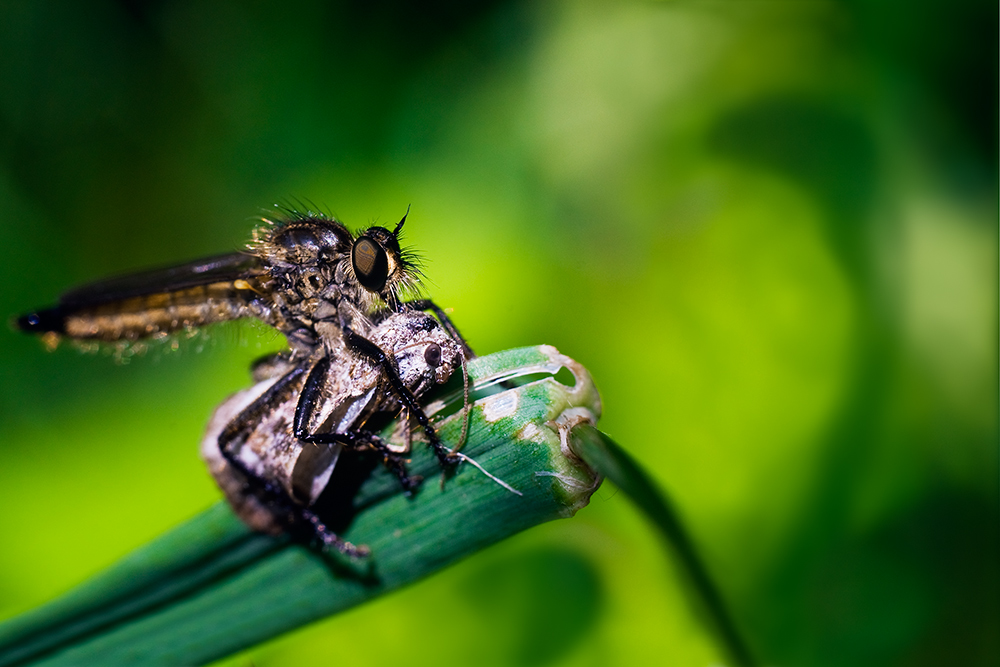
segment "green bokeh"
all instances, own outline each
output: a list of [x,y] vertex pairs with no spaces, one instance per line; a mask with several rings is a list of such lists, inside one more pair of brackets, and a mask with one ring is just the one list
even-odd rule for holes
[[[610,3],[276,3],[8,2],[0,6],[0,312],[10,316],[49,303],[66,287],[111,274],[240,248],[262,208],[300,196],[356,226],[396,221],[411,204],[406,240],[426,258],[427,286],[480,352],[547,342],[586,364],[603,393],[603,428],[638,457],[675,497],[757,654],[772,665],[992,665],[1000,658],[1000,545],[998,539],[997,11],[995,2],[855,2]],[[0,617],[11,616],[55,596],[220,497],[195,452],[212,407],[248,382],[247,363],[282,341],[259,327],[238,324],[122,364],[63,348],[50,355],[28,337],[0,330]],[[719,658],[677,572],[626,500],[607,485],[575,519],[534,529],[421,584],[233,658],[232,664],[707,664]]]

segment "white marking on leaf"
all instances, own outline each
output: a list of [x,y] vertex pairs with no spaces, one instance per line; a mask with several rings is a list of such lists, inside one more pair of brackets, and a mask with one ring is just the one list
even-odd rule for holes
[[513,391],[506,391],[488,398],[482,401],[483,409],[483,416],[486,421],[492,423],[502,418],[511,416],[516,413],[518,405],[518,394]]
[[529,421],[522,429],[518,435],[518,439],[526,441],[536,441],[541,432],[539,428],[533,423]]

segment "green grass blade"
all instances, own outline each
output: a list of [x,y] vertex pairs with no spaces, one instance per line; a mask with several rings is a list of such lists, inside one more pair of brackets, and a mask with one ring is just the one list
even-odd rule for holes
[[657,528],[667,543],[680,560],[688,575],[697,595],[706,608],[724,643],[736,664],[751,667],[756,664],[748,647],[737,628],[718,589],[709,574],[693,542],[669,499],[630,455],[610,438],[591,424],[582,424],[572,429],[571,441],[573,451],[591,467],[624,491]]
[[[478,400],[471,411],[469,433],[463,452],[520,493],[516,495],[467,463],[441,485],[437,462],[427,448],[416,443],[411,469],[427,479],[415,498],[404,497],[395,478],[379,468],[366,478],[352,499],[356,513],[342,534],[347,540],[372,547],[372,557],[353,561],[337,554],[324,555],[284,539],[252,534],[221,503],[138,550],[108,570],[48,605],[0,625],[0,665],[198,664],[212,661],[405,585],[526,528],[573,513],[587,502],[596,484],[593,472],[573,457],[565,456],[562,445],[569,428],[566,416],[596,418],[601,410],[598,395],[586,370],[549,347],[510,350],[470,361],[469,374],[478,389],[493,386],[496,392]],[[444,443],[457,443],[462,429],[462,411],[436,424]],[[557,381],[553,376],[564,366],[573,373],[572,387]]]

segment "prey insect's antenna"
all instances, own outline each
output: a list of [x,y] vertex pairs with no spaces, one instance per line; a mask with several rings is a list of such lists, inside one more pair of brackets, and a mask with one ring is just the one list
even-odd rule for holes
[[455,448],[452,450],[452,454],[457,454],[466,443],[469,428],[470,416],[470,395],[469,378],[467,370],[465,350],[459,347],[459,353],[461,357],[461,365],[463,380],[463,422],[462,429],[459,441]]
[[523,496],[523,493],[519,491],[498,477],[489,472],[480,464],[472,458],[456,450],[451,450],[450,454],[463,461],[468,462],[490,479],[500,486],[512,493],[519,496]]

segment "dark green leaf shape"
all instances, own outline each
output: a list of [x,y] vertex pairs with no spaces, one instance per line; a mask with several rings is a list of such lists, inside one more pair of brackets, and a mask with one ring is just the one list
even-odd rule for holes
[[704,606],[735,664],[751,667],[756,663],[731,616],[721,594],[716,587],[672,503],[632,457],[609,437],[588,423],[582,423],[571,431],[572,450],[586,463],[624,491],[655,526],[662,536],[671,552],[676,555],[687,574],[696,596]]
[[[510,350],[471,361],[468,370],[479,398],[473,406],[464,454],[518,491],[512,492],[466,462],[442,484],[436,461],[426,448],[415,442],[412,470],[427,480],[414,498],[404,497],[396,480],[380,469],[375,470],[352,497],[354,515],[342,536],[372,549],[371,557],[355,561],[336,554],[324,554],[293,542],[252,533],[221,503],[131,554],[117,564],[56,601],[0,625],[0,664],[91,665],[177,665],[209,662],[413,582],[476,551],[536,524],[573,514],[587,503],[598,482],[593,472],[573,456],[566,456],[569,427],[600,416],[600,399],[585,369],[548,346]],[[458,443],[462,429],[462,410],[436,424],[444,443]],[[554,378],[563,367],[573,373],[566,385]],[[445,408],[445,399],[429,405],[431,413]]]
[[[633,459],[594,425],[600,414],[600,399],[586,369],[549,346],[510,350],[471,361],[468,369],[476,400],[470,412],[468,437],[463,450],[482,470],[467,462],[441,484],[436,460],[424,446],[414,448],[412,471],[428,479],[415,497],[405,498],[396,479],[379,467],[348,497],[353,515],[342,533],[347,540],[370,546],[373,555],[361,561],[317,551],[285,539],[251,533],[222,502],[142,548],[58,600],[0,625],[0,665],[171,665],[207,663],[415,581],[497,541],[545,521],[571,516],[588,502],[602,475],[612,480],[648,515],[682,562],[737,665],[753,665],[752,659],[671,504]],[[453,405],[461,390],[428,405],[430,414],[451,414],[436,424],[444,443],[459,442],[464,414]]]

